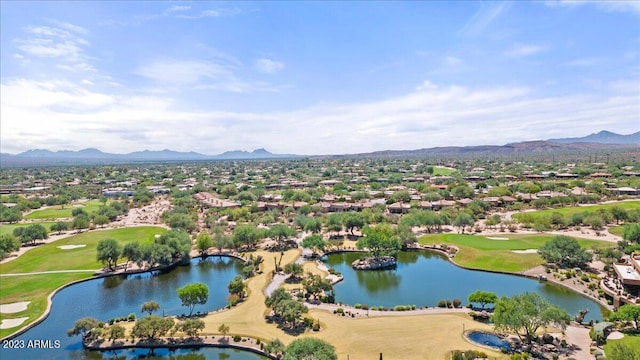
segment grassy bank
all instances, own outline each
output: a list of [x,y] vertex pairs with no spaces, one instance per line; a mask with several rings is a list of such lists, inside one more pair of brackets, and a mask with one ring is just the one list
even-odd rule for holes
[[101,201],[96,200],[92,200],[81,204],[67,205],[59,205],[40,210],[36,210],[23,217],[26,219],[34,219],[32,220],[47,219],[71,218],[73,209],[77,208],[81,208],[89,214],[97,211],[102,205]]
[[614,207],[619,207],[627,211],[634,210],[640,210],[640,201],[625,201],[620,202],[592,205],[567,207],[550,209],[528,212],[523,212],[511,215],[513,218],[521,222],[535,222],[536,219],[541,218],[548,218],[550,219],[553,213],[560,213],[566,219],[577,213],[595,213],[600,210],[609,210]]
[[[41,272],[46,271],[75,270],[95,270],[101,268],[102,264],[96,260],[96,248],[99,241],[108,238],[116,239],[122,244],[136,240],[142,243],[152,243],[155,234],[166,232],[165,228],[149,227],[136,227],[88,232],[50,243],[42,245],[30,250],[18,258],[0,265],[0,274]],[[92,272],[76,272],[74,273],[57,273],[4,277],[0,277],[0,304],[7,304],[19,301],[31,301],[26,311],[13,314],[0,314],[0,319],[27,317],[30,318],[19,327],[0,330],[0,338],[13,333],[34,321],[45,312],[48,296],[57,288],[70,282],[91,277]],[[64,245],[87,245],[83,247],[69,250],[63,250],[57,247]]]
[[[512,234],[506,233],[494,236],[497,238],[504,238],[509,240],[492,240],[485,236],[454,234],[428,234],[419,238],[419,242],[424,245],[443,244],[452,244],[457,246],[460,250],[453,260],[461,266],[476,269],[518,273],[545,263],[536,253],[517,253],[513,250],[524,250],[537,249],[553,238],[555,235],[537,234],[532,235]],[[590,249],[594,246],[598,248],[612,247],[613,244],[596,240],[577,239],[581,246]]]
[[[22,223],[18,224],[2,224],[0,227],[0,235],[8,234],[12,234],[14,229],[18,228],[19,227],[24,227],[34,224],[32,223]],[[56,223],[54,222],[37,222],[37,224],[41,224],[48,230],[46,231],[50,231],[51,224],[52,225]]]
[[[0,265],[0,274],[13,273],[20,273],[63,270],[75,270],[98,269],[102,267],[101,263],[96,260],[97,246],[100,240],[111,238],[116,240],[123,244],[136,240],[141,243],[151,243],[155,235],[166,232],[165,228],[146,226],[144,227],[134,227],[115,229],[90,231],[36,247],[30,250],[18,258],[9,262]],[[84,245],[86,246],[68,250],[63,250],[58,247],[65,245]]]

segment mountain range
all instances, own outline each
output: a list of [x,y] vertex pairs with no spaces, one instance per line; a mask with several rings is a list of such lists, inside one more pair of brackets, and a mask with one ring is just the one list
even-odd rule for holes
[[617,134],[609,131],[604,130],[597,133],[590,134],[590,135],[578,138],[570,138],[550,139],[546,141],[557,143],[574,143],[581,142],[607,144],[640,144],[640,131],[632,134],[624,135]]
[[[193,152],[179,152],[166,149],[159,151],[144,150],[125,154],[118,154],[106,153],[94,148],[89,148],[77,151],[62,150],[54,152],[46,149],[39,149],[29,150],[15,155],[4,153],[0,154],[0,166],[78,165],[114,163],[139,162],[190,161],[291,159],[303,157],[303,155],[285,154],[274,154],[262,148],[251,152],[238,150],[225,152],[217,155],[209,155]],[[578,138],[565,138],[523,142],[500,145],[496,145],[436,147],[413,150],[388,150],[357,154],[322,156],[308,156],[312,157],[330,157],[334,158],[349,157],[406,157],[429,156],[497,155],[526,154],[539,153],[594,151],[613,149],[623,149],[637,150],[640,146],[640,131],[629,135],[621,135],[606,130],[601,132]]]

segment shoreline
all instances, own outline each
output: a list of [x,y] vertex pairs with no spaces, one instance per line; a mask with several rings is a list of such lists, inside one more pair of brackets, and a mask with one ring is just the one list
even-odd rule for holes
[[117,340],[112,341],[106,340],[99,340],[87,343],[83,340],[83,348],[93,351],[98,351],[102,352],[129,349],[161,349],[165,348],[170,349],[199,348],[203,347],[226,348],[231,348],[251,352],[273,359],[279,359],[275,356],[267,353],[261,348],[262,340],[255,338],[246,336],[242,336],[240,342],[236,342],[231,335],[222,336],[218,337],[213,335],[206,335],[196,338],[185,338],[162,337],[151,341],[139,340],[134,344],[132,339],[130,343]]
[[[59,287],[47,296],[47,306],[45,309],[43,314],[27,325],[23,328],[18,330],[14,333],[1,338],[0,341],[11,340],[43,322],[49,315],[51,310],[53,298],[57,293],[66,288],[73,285],[97,279],[120,275],[132,275],[156,271],[168,270],[180,266],[180,263],[175,263],[161,267],[157,267],[149,269],[134,269],[123,271],[118,271],[106,273],[101,273],[102,269],[95,271],[94,275],[88,278],[70,282]],[[214,255],[193,256],[192,258],[205,258],[211,256],[222,256],[234,258],[243,261],[247,260],[238,255],[232,254],[212,254]]]

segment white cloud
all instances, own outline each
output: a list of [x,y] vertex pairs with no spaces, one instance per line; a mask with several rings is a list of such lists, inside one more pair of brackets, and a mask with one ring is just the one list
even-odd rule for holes
[[86,29],[69,23],[61,22],[54,20],[49,21],[57,26],[28,26],[23,29],[23,37],[14,40],[17,48],[22,51],[22,55],[17,53],[15,57],[24,62],[31,60],[36,60],[44,62],[54,62],[54,66],[64,70],[75,72],[92,72],[96,69],[88,62],[92,59],[86,53],[86,48],[91,44],[82,36],[88,33]]
[[260,58],[255,60],[254,67],[259,71],[268,74],[272,74],[281,71],[284,67],[284,63],[274,60],[266,58]]
[[596,57],[590,57],[586,58],[580,58],[569,61],[563,64],[563,65],[571,67],[590,67],[595,66],[601,63],[605,60],[604,58]]
[[222,57],[217,61],[191,60],[159,59],[138,68],[134,73],[147,78],[163,86],[162,89],[163,92],[180,89],[187,86],[191,89],[198,90],[218,90],[238,93],[258,91],[278,92],[280,87],[263,82],[258,82],[245,80],[236,75],[236,65],[227,61]]
[[631,13],[636,15],[640,15],[640,2],[635,0],[601,0],[597,1],[577,0],[549,0],[544,3],[550,7],[568,7],[589,6],[593,6],[598,9],[607,12],[622,12]]
[[548,50],[547,46],[528,44],[517,44],[505,52],[505,55],[512,57],[522,57],[534,55]]
[[500,87],[476,88],[453,85],[441,85],[426,81],[416,90],[403,95],[378,101],[348,104],[324,104],[296,110],[265,112],[202,111],[182,107],[173,97],[120,92],[102,93],[88,90],[84,87],[64,82],[40,82],[21,80],[2,85],[1,111],[3,115],[2,127],[2,152],[17,152],[32,148],[79,149],[91,146],[107,151],[121,153],[149,148],[157,150],[167,148],[183,151],[193,150],[212,155],[230,149],[251,149],[261,147],[280,153],[323,154],[364,152],[387,149],[413,149],[436,146],[496,144],[553,137],[559,133],[574,134],[577,123],[584,132],[594,132],[604,129],[625,133],[637,131],[637,124],[633,122],[640,110],[636,88],[628,83],[611,84],[617,91],[609,95],[577,94],[553,97],[540,97],[526,87]]
[[464,35],[471,36],[476,36],[481,33],[504,12],[507,10],[510,5],[507,1],[495,3],[480,2],[480,7],[467,22],[459,32]]

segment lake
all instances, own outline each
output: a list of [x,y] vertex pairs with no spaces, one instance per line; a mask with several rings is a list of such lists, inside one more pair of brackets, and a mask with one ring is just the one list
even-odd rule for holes
[[417,307],[436,306],[439,300],[460,299],[463,304],[468,304],[468,295],[478,290],[495,292],[498,296],[510,296],[526,292],[536,292],[548,301],[565,309],[572,317],[582,308],[590,309],[585,320],[602,320],[601,307],[598,303],[572,291],[555,284],[518,276],[463,269],[454,265],[443,255],[428,251],[407,251],[398,253],[398,264],[395,269],[366,271],[352,269],[351,263],[365,254],[349,252],[329,254],[325,259],[326,265],[342,273],[344,280],[334,286],[337,301],[352,305],[357,303],[378,306],[392,307],[396,305],[416,305]]
[[[83,350],[80,336],[68,337],[65,332],[74,326],[76,320],[89,316],[105,322],[112,318],[124,316],[134,312],[138,318],[144,315],[140,311],[140,306],[147,301],[154,300],[160,304],[159,315],[178,315],[188,313],[188,309],[182,306],[176,290],[189,283],[202,282],[209,287],[209,298],[206,304],[196,306],[194,311],[212,311],[225,307],[228,293],[227,286],[231,279],[241,272],[243,265],[242,261],[226,257],[210,257],[206,259],[192,259],[190,265],[182,266],[166,271],[158,271],[129,275],[119,275],[91,280],[72,285],[58,292],[54,297],[50,314],[43,322],[16,338],[16,340],[42,340],[59,341],[60,347],[56,349],[0,349],[0,359],[92,359],[113,358],[114,352],[103,353]],[[227,349],[206,348],[199,351],[189,350],[155,350],[157,358],[188,359],[225,359],[254,360],[267,358],[252,353]],[[118,359],[147,358],[148,349],[117,351]]]

